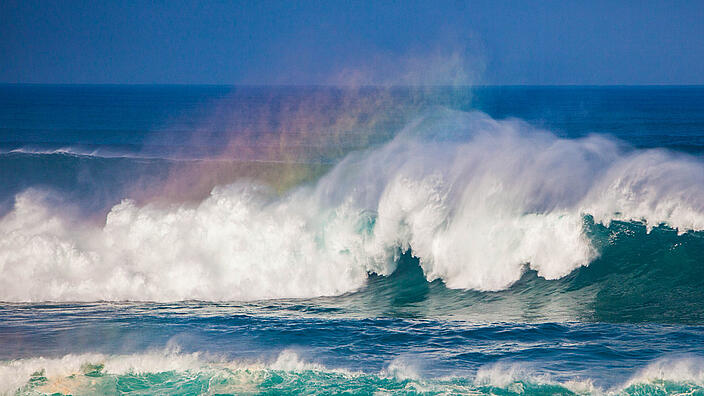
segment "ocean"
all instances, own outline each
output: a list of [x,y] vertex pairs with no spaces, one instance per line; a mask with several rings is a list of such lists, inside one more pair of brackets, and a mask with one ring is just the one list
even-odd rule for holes
[[0,394],[22,395],[167,394],[492,394],[496,395],[613,394],[625,395],[704,394],[704,86],[595,87],[302,87],[0,85]]

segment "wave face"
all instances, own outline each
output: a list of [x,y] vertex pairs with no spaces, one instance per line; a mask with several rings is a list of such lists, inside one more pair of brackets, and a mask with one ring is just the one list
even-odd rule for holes
[[[13,208],[0,221],[0,301],[185,300],[248,300],[329,296],[358,291],[366,285],[370,273],[385,276],[394,273],[402,251],[416,258],[427,281],[439,280],[449,289],[501,291],[517,283],[528,269],[547,281],[563,278],[619,247],[621,236],[613,221],[644,225],[647,233],[663,225],[678,232],[661,249],[677,248],[685,239],[699,241],[699,231],[704,229],[704,163],[698,158],[657,149],[637,150],[604,136],[594,135],[576,139],[564,139],[516,120],[497,121],[482,113],[437,109],[417,118],[386,144],[350,154],[313,183],[300,186],[281,196],[264,185],[243,181],[215,188],[202,202],[181,204],[141,203],[125,199],[110,209],[101,226],[72,215],[65,205],[54,204],[38,191],[30,190],[16,196]],[[688,243],[687,254],[701,257],[701,242]],[[593,234],[591,223],[601,226],[607,242]]]

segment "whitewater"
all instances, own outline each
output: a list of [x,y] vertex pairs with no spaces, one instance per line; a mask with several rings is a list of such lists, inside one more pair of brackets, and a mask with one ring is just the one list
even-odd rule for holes
[[[414,394],[490,394],[497,393],[520,394],[529,393],[568,394],[631,395],[647,393],[703,391],[704,387],[704,372],[700,368],[702,362],[689,359],[677,361],[659,360],[648,366],[619,386],[609,389],[598,388],[590,380],[561,382],[544,375],[535,375],[520,365],[488,365],[480,368],[474,375],[466,377],[450,376],[430,380],[419,378],[413,361],[398,359],[379,372],[372,374],[341,369],[331,369],[319,364],[305,361],[293,351],[285,350],[269,362],[230,361],[216,356],[203,356],[197,353],[184,354],[173,348],[136,355],[109,356],[98,354],[68,355],[58,359],[35,359],[0,365],[0,378],[6,386],[2,391],[10,392],[16,389],[32,394],[66,394],[109,393],[115,391],[129,392],[146,384],[153,386],[150,391],[160,393],[256,394],[263,388],[271,392],[337,393],[342,391],[361,394],[379,392]],[[299,387],[295,385],[315,382],[315,387]],[[37,367],[43,368],[40,372],[35,371]]]
[[638,150],[612,138],[596,135],[566,140],[517,120],[496,120],[480,112],[462,112],[439,109],[418,117],[386,144],[350,154],[318,180],[278,196],[265,185],[246,181],[215,187],[207,198],[197,204],[139,205],[127,199],[111,208],[100,226],[71,216],[68,209],[48,203],[41,191],[27,191],[16,196],[13,209],[0,220],[0,299],[6,301],[79,301],[112,300],[154,301],[201,300],[249,300],[340,295],[363,288],[368,274],[389,275],[394,271],[400,252],[408,251],[418,259],[428,282],[440,278],[448,288],[493,291],[510,288],[528,267],[547,279],[558,279],[593,261],[600,253],[584,232],[585,215],[607,226],[614,220],[644,223],[649,228],[665,225],[682,233],[704,229],[704,162],[694,157],[658,149]]

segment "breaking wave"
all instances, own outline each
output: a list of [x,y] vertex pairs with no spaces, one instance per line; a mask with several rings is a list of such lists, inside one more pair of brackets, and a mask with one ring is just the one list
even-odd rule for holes
[[395,271],[402,251],[416,257],[427,281],[440,280],[449,288],[494,291],[510,288],[529,270],[546,279],[559,279],[599,258],[603,247],[588,230],[590,222],[609,228],[614,221],[645,225],[648,231],[661,226],[677,230],[677,235],[704,230],[704,163],[698,158],[662,150],[636,150],[606,136],[594,135],[577,139],[562,139],[516,120],[495,120],[482,113],[436,110],[416,119],[386,144],[350,154],[315,182],[297,187],[282,195],[259,183],[244,181],[217,187],[203,202],[179,204],[149,203],[143,205],[127,199],[111,208],[101,225],[74,216],[66,206],[53,204],[35,189],[16,195],[13,209],[0,220],[0,301],[184,300],[247,300],[338,295],[358,290],[366,284],[370,274],[389,275]]
[[180,353],[171,349],[128,355],[114,355],[92,354],[68,355],[58,358],[32,358],[0,362],[0,393],[24,395],[53,394],[116,394],[121,393],[242,394],[281,393],[325,394],[350,393],[356,394],[389,393],[456,394],[667,394],[697,393],[704,390],[704,374],[701,361],[694,359],[661,359],[645,367],[624,383],[612,389],[602,389],[593,385],[590,379],[555,380],[550,374],[531,371],[519,365],[490,364],[464,376],[429,378],[419,375],[409,363],[397,358],[378,374],[330,368],[303,360],[294,352],[285,350],[271,361],[254,362],[236,361],[195,353]]

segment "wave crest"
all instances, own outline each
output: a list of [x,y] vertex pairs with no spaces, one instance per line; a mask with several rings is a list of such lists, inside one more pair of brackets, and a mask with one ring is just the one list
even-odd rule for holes
[[532,370],[518,364],[492,364],[481,367],[472,375],[435,378],[420,376],[403,362],[392,361],[387,368],[378,373],[370,373],[330,368],[303,360],[294,351],[284,350],[272,361],[249,362],[232,360],[198,353],[181,353],[176,349],[128,355],[114,355],[94,354],[68,355],[58,358],[34,358],[0,362],[0,393],[25,394],[107,394],[127,392],[208,394],[219,393],[253,394],[262,393],[375,393],[379,392],[445,394],[635,394],[670,394],[697,393],[703,391],[701,361],[690,359],[671,360],[663,359],[653,362],[624,384],[610,389],[597,388],[590,379],[572,379],[557,381],[548,374]]
[[49,205],[33,190],[17,196],[13,210],[0,221],[0,301],[73,300],[239,300],[336,295],[362,288],[369,272],[386,276],[395,270],[399,251],[410,250],[419,260],[427,280],[442,279],[448,287],[483,290],[502,290],[519,280],[527,265],[546,279],[557,279],[590,262],[600,254],[584,230],[585,214],[606,225],[612,220],[643,221],[650,227],[665,223],[681,232],[704,229],[704,164],[695,158],[658,150],[634,151],[598,134],[580,139],[561,139],[515,120],[496,121],[484,114],[438,110],[416,120],[385,145],[349,155],[313,185],[301,186],[283,197],[268,192],[267,188],[244,182],[214,189],[208,198],[196,205],[137,205],[127,199],[110,210],[102,227],[68,217],[62,207]]

